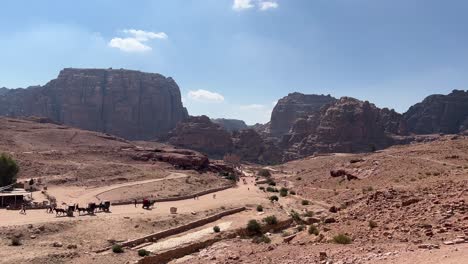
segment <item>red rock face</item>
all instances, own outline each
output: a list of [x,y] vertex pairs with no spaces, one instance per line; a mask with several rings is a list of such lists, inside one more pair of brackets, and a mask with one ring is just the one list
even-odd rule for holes
[[232,149],[232,143],[231,134],[224,129],[219,125],[214,123],[206,116],[189,117],[186,121],[180,123],[169,133],[167,141],[171,144],[177,146],[197,150],[207,154],[213,157],[222,158],[224,154],[229,153]]
[[166,133],[176,126],[178,122],[187,118],[187,110],[182,106],[180,91],[173,78],[167,78],[159,74],[145,73],[137,71],[104,69],[63,69],[57,78],[42,86],[11,90],[0,96],[0,114],[14,117],[23,116],[43,116],[64,124],[84,129],[108,133],[130,139],[150,139]]
[[290,129],[298,118],[304,118],[320,110],[324,106],[337,100],[331,96],[317,95],[307,95],[296,92],[289,94],[278,101],[272,112],[270,126],[270,133],[274,136],[281,136],[288,133]]
[[408,125],[408,130],[413,133],[420,134],[445,133],[455,133],[462,132],[468,128],[468,91],[455,90],[447,95],[432,95],[426,98],[421,102],[411,107],[404,115],[404,117]]
[[310,155],[316,152],[366,152],[386,147],[392,144],[392,139],[387,135],[393,132],[403,131],[404,127],[401,116],[392,110],[378,108],[368,102],[364,102],[353,98],[343,97],[337,101],[322,108],[320,112],[317,112],[305,118],[297,119],[292,128],[290,133],[283,137],[281,145],[286,151],[285,159],[288,160]]

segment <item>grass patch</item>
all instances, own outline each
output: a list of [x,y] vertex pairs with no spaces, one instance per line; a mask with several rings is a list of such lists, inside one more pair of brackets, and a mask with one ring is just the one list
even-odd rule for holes
[[333,237],[333,242],[339,244],[350,244],[352,241],[352,239],[346,235],[344,234],[339,234]]

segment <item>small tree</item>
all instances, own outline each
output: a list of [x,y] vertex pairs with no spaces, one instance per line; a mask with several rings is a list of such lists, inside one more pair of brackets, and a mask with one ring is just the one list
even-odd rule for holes
[[247,225],[247,231],[252,235],[257,235],[262,233],[261,230],[261,225],[257,222],[259,221],[254,220],[250,220]]
[[16,177],[19,171],[19,168],[15,160],[14,160],[10,157],[4,154],[0,154],[0,187],[2,186],[6,186],[12,184],[16,182]]
[[263,219],[263,223],[264,222],[268,225],[275,225],[279,222],[278,221],[275,215],[270,215],[272,216],[268,216]]
[[279,192],[280,192],[280,196],[283,197],[287,196],[288,194],[288,189],[284,187],[282,187]]

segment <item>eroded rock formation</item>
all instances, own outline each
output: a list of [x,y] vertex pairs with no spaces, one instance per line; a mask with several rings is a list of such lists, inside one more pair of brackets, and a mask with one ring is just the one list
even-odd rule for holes
[[13,117],[34,116],[43,116],[63,124],[84,129],[108,133],[130,139],[150,139],[166,133],[176,126],[178,122],[187,118],[188,114],[181,101],[181,97],[179,88],[174,80],[158,74],[127,70],[101,69],[76,69],[68,68],[61,71],[58,77],[43,86],[36,86],[25,89],[14,89],[0,93],[0,114]]
[[289,132],[290,129],[298,118],[304,118],[320,110],[324,106],[337,100],[329,95],[307,95],[295,92],[296,93],[291,93],[279,100],[272,112],[270,124],[270,133],[274,136],[281,136]]
[[459,90],[455,90],[447,95],[432,95],[427,97],[420,103],[414,105],[403,115],[407,123],[409,131],[418,134],[447,133],[457,133],[468,129],[468,91]]
[[225,129],[228,131],[232,132],[233,131],[238,131],[249,128],[248,127],[243,120],[231,119],[217,118],[219,119],[212,119],[212,123],[213,122],[220,125]]

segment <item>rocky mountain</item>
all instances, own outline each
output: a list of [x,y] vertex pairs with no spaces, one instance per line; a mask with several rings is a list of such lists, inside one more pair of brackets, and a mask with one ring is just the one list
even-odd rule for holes
[[291,93],[279,100],[272,112],[270,124],[270,133],[274,136],[281,136],[289,132],[290,129],[298,118],[304,118],[320,110],[324,106],[337,100],[329,95],[307,95],[295,92],[296,93]]
[[468,91],[459,90],[455,90],[447,95],[440,95],[438,94],[429,96],[419,103],[409,108],[409,109],[404,115],[409,131],[418,134],[445,133],[457,133],[468,129]]
[[232,132],[233,131],[239,131],[245,129],[249,128],[248,127],[243,120],[231,119],[217,118],[219,119],[211,119],[211,121],[222,126],[222,127],[228,131]]
[[150,139],[166,133],[175,127],[177,123],[188,117],[187,111],[182,105],[179,87],[171,77],[167,78],[159,74],[119,69],[78,69],[68,68],[61,71],[58,77],[43,86],[30,87],[26,89],[13,89],[0,93],[0,115],[13,117],[32,116],[40,116],[49,118],[53,121],[84,129],[112,134],[129,139]]
[[8,92],[10,90],[4,87],[3,87],[1,88],[0,89],[0,96]]
[[308,116],[307,118],[300,118],[294,124],[289,134],[285,135],[282,139],[281,146],[287,150],[285,158],[287,160],[310,155],[316,152],[324,153],[329,152],[367,152],[386,147],[392,144],[392,139],[387,135],[390,133],[404,127],[401,120],[402,116],[393,111],[380,109],[374,105],[366,101],[362,101],[348,97],[344,97],[322,108],[321,111]]
[[231,134],[219,125],[214,123],[206,116],[197,116],[193,117],[190,117],[186,120],[177,124],[176,128],[169,132],[166,141],[175,146],[197,150],[217,158],[222,158],[227,153],[231,152],[233,145],[231,137]]

